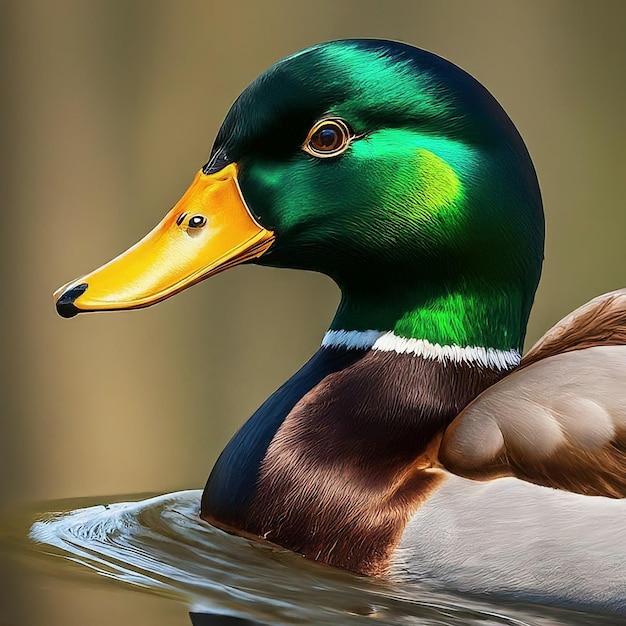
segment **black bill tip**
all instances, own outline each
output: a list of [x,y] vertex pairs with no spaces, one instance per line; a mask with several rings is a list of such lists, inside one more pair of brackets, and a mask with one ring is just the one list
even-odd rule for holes
[[88,287],[88,283],[82,283],[65,291],[56,301],[56,308],[58,315],[64,318],[71,318],[77,315],[81,311],[74,304],[75,300],[85,292]]

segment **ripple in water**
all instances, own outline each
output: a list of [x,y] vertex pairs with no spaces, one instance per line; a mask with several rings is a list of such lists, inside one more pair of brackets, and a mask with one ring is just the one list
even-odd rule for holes
[[533,626],[615,623],[609,618],[527,604],[501,603],[433,590],[418,585],[401,585],[359,576],[312,562],[267,543],[230,535],[204,522],[198,515],[201,490],[177,492],[140,501],[93,506],[59,514],[49,514],[32,526],[30,535],[41,550],[74,561],[113,579],[185,601],[193,612],[235,616],[263,624],[352,624],[487,625]]

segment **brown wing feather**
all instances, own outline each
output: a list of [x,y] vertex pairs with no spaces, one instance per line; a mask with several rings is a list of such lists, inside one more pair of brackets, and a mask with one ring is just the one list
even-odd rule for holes
[[525,367],[541,360],[561,353],[603,345],[626,345],[626,289],[621,289],[597,297],[575,310],[560,321],[543,335],[522,359],[521,367]]
[[[500,476],[514,476],[533,483],[580,493],[618,498],[626,497],[626,345],[596,345],[591,347],[575,349],[544,358],[516,371],[485,391],[456,418],[445,432],[439,454],[440,461],[449,471],[469,478],[484,480]],[[625,292],[617,292],[594,308],[604,315],[603,320],[619,318],[612,311],[620,308],[626,296]],[[612,341],[619,336],[619,323],[612,325],[607,321],[604,332]],[[549,337],[538,349],[547,353],[554,348]],[[561,341],[561,346],[583,345],[581,338],[571,342]],[[578,322],[563,327],[579,328]],[[617,332],[609,332],[608,328],[617,328]]]

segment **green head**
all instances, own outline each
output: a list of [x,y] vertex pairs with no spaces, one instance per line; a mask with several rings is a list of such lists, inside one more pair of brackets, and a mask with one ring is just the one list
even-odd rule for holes
[[544,230],[541,199],[531,160],[517,131],[495,99],[467,73],[433,54],[403,44],[377,40],[348,40],[321,44],[282,60],[258,78],[237,99],[220,130],[209,161],[186,194],[152,233],[120,258],[59,290],[57,304],[60,314],[69,317],[81,311],[145,307],[236,263],[251,261],[268,265],[320,271],[332,277],[342,289],[342,299],[332,329],[388,331],[445,345],[478,346],[506,349],[520,348],[542,264]]
[[[262,264],[319,271],[333,277],[344,295],[332,328],[350,330],[395,330],[396,334],[427,339],[442,344],[481,345],[505,349],[520,348],[542,265],[544,232],[542,205],[536,175],[524,143],[505,112],[487,90],[463,70],[432,54],[404,44],[375,40],[348,40],[321,44],[282,60],[254,81],[234,103],[217,137],[206,173],[221,169],[227,161],[240,165],[239,179],[245,201],[260,223],[277,234],[272,248],[257,261]],[[332,156],[310,154],[305,143],[316,123],[327,118],[344,122],[350,136],[347,146]]]

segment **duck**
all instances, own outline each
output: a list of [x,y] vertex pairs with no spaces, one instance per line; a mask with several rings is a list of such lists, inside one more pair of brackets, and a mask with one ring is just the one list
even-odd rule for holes
[[217,135],[209,158],[179,202],[151,232],[129,250],[98,269],[61,287],[54,295],[58,315],[68,319],[81,312],[136,309],[150,306],[235,265],[248,264],[322,272],[339,286],[342,300],[318,351],[245,422],[218,457],[204,489],[199,510],[203,520],[226,531],[271,542],[324,564],[366,575],[565,606],[626,614],[626,557],[623,524],[626,513],[626,291],[622,289],[597,297],[556,324],[522,357],[526,328],[544,258],[544,214],[538,181],[529,152],[512,121],[491,93],[467,72],[439,56],[404,43],[375,39],[350,39],[318,44],[279,61],[253,81],[234,102]]

